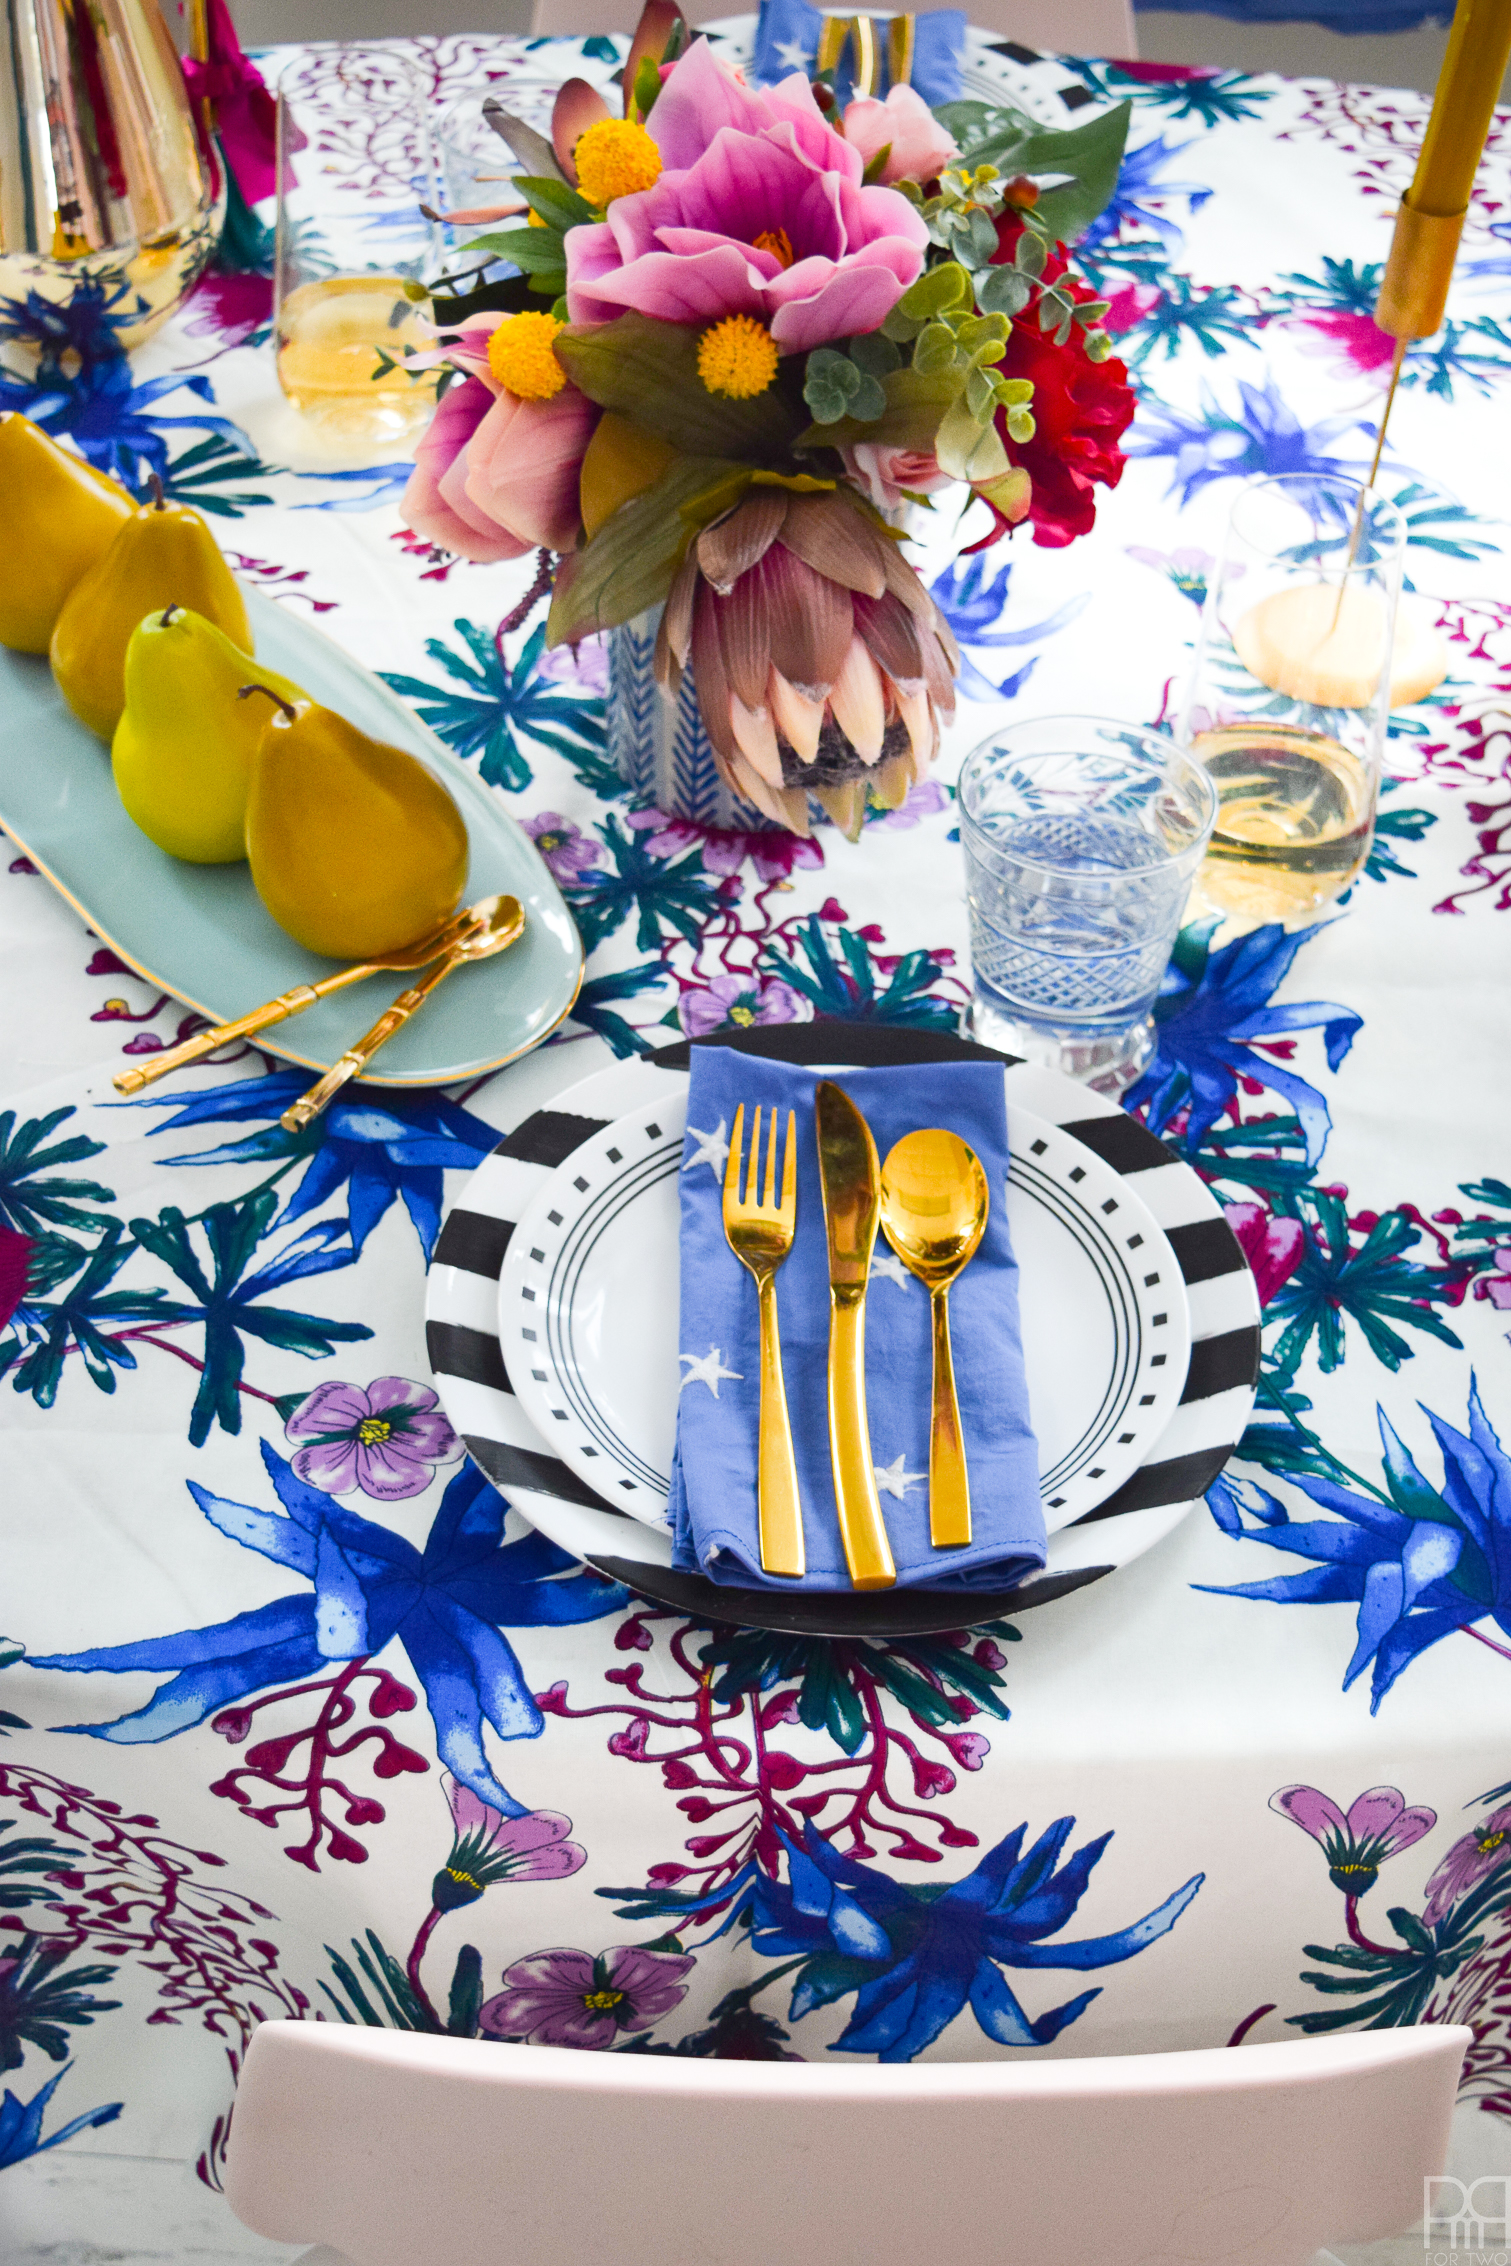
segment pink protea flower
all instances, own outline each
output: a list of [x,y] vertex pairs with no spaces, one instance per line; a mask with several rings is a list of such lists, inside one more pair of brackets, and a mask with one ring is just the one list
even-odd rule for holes
[[601,854],[600,846],[583,834],[580,828],[556,811],[546,811],[526,820],[524,826],[553,876],[560,883],[569,884],[594,866]]
[[453,1847],[447,1860],[432,1882],[433,1909],[445,1913],[476,1901],[488,1887],[503,1881],[523,1882],[566,1878],[586,1863],[586,1850],[567,1838],[573,1821],[560,1813],[539,1810],[507,1818],[446,1772],[441,1779],[453,1821]]
[[895,189],[861,186],[865,163],[860,151],[829,126],[800,74],[761,93],[741,85],[719,66],[705,40],[697,40],[668,78],[647,123],[665,168],[652,189],[615,198],[604,222],[572,228],[566,235],[568,312],[575,323],[606,322],[629,308],[654,319],[692,325],[742,313],[762,322],[784,352],[802,351],[878,325],[921,271],[929,237],[920,213]]
[[907,179],[920,183],[935,179],[959,153],[955,141],[912,86],[894,85],[883,102],[871,97],[856,98],[846,108],[842,119],[845,138],[858,149],[867,167],[886,149],[888,154],[879,178],[884,185]]
[[366,1388],[333,1380],[320,1385],[292,1412],[285,1427],[289,1440],[301,1443],[291,1461],[297,1477],[326,1493],[341,1496],[356,1488],[379,1501],[403,1500],[422,1492],[430,1483],[434,1467],[459,1460],[464,1450],[430,1388],[402,1377],[388,1376],[376,1379]]
[[513,1963],[503,1974],[504,1989],[480,2008],[479,2025],[485,2036],[600,2051],[612,2046],[620,2032],[648,2029],[687,1995],[682,1979],[695,1964],[694,1958],[622,1944],[594,1958],[576,1949],[560,1948],[539,1952]]
[[1436,1812],[1426,1807],[1407,1807],[1399,1790],[1385,1785],[1369,1789],[1354,1800],[1346,1814],[1332,1798],[1310,1786],[1294,1785],[1277,1790],[1270,1798],[1271,1809],[1288,1818],[1321,1844],[1327,1856],[1331,1883],[1350,1898],[1360,1897],[1375,1885],[1380,1865],[1424,1836],[1437,1822]]
[[800,1018],[797,993],[779,979],[759,980],[752,976],[728,974],[714,978],[708,987],[683,992],[677,1009],[683,1030],[692,1038],[731,1026],[748,1027],[792,1022]]
[[1428,1881],[1423,1920],[1428,1927],[1435,1927],[1459,1898],[1511,1858],[1511,1805],[1490,1813],[1474,1830],[1453,1844]]
[[1301,1222],[1272,1215],[1262,1204],[1242,1203],[1225,1207],[1225,1216],[1239,1242],[1255,1278],[1261,1307],[1266,1307],[1298,1265],[1305,1246],[1305,1232]]
[[657,677],[675,691],[690,660],[702,716],[721,769],[732,787],[781,824],[806,835],[808,795],[814,795],[852,840],[860,833],[869,800],[895,809],[928,770],[939,745],[939,714],[953,711],[958,649],[938,607],[891,542],[843,491],[813,496],[757,488],[691,545],[666,602],[656,649]]

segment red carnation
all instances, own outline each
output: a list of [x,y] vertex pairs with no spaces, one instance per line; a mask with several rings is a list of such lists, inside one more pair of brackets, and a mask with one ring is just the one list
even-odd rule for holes
[[[1001,376],[1033,382],[1034,438],[1024,445],[1008,438],[1005,411],[998,411],[998,428],[1011,462],[1030,473],[1032,492],[1028,515],[1036,544],[1060,548],[1091,530],[1095,520],[1094,482],[1116,487],[1126,460],[1116,444],[1135,414],[1136,404],[1122,360],[1092,361],[1085,350],[1083,326],[1075,325],[1064,345],[1055,344],[1054,329],[1041,330],[1037,304],[1013,322],[1007,353],[997,370]],[[1056,284],[1080,305],[1095,296],[1078,280],[1068,278],[1066,248],[1058,244],[1045,263],[1042,284]],[[999,222],[998,262],[1010,260],[1024,223],[1011,211]],[[988,548],[1008,529],[1009,521],[992,505],[993,531],[972,549]]]

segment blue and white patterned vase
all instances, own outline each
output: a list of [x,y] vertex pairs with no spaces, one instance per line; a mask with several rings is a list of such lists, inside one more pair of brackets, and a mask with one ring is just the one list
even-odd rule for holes
[[623,780],[662,811],[711,828],[748,832],[782,831],[775,822],[731,790],[719,774],[714,751],[702,721],[691,670],[686,670],[675,702],[662,692],[654,674],[654,654],[662,610],[659,606],[609,632],[608,750]]

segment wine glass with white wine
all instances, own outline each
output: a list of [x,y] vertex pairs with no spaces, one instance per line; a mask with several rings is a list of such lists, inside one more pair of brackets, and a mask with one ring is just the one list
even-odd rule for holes
[[410,371],[406,351],[431,345],[429,285],[439,257],[439,235],[423,209],[434,201],[434,163],[427,118],[428,91],[407,59],[381,44],[319,43],[303,49],[278,80],[275,341],[278,381],[287,399],[332,442],[400,444],[423,429],[435,405],[435,373]]
[[1372,836],[1390,709],[1420,699],[1439,674],[1435,636],[1428,649],[1397,613],[1407,529],[1399,511],[1375,490],[1341,477],[1296,474],[1250,481],[1235,500],[1206,600],[1194,663],[1175,733],[1212,777],[1220,798],[1216,825],[1193,892],[1192,911],[1222,914],[1236,933],[1269,922],[1302,922],[1348,888],[1364,865]]

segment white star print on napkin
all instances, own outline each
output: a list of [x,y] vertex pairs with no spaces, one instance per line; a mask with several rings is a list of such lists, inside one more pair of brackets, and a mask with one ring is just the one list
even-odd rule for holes
[[907,1489],[913,1485],[922,1483],[926,1474],[907,1472],[905,1454],[899,1454],[890,1465],[883,1467],[873,1467],[875,1480],[879,1490],[885,1491],[899,1499],[906,1499]]
[[726,1120],[722,1115],[714,1132],[705,1132],[691,1125],[687,1127],[688,1138],[697,1144],[693,1153],[684,1157],[682,1172],[690,1172],[702,1163],[708,1165],[716,1180],[722,1180],[729,1149]]
[[679,1361],[689,1365],[687,1373],[680,1381],[679,1392],[695,1382],[706,1384],[715,1399],[719,1397],[719,1381],[724,1378],[742,1382],[742,1374],[722,1366],[722,1349],[712,1346],[706,1355],[700,1356],[685,1352],[679,1353]]

